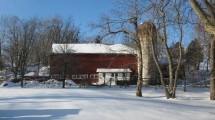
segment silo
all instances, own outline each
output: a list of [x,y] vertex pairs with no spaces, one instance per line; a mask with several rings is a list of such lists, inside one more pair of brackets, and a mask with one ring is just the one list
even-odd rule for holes
[[145,85],[154,84],[156,80],[157,73],[157,69],[153,58],[152,49],[151,41],[153,40],[154,46],[155,46],[155,50],[158,50],[156,49],[157,43],[157,39],[156,34],[157,36],[156,29],[156,28],[154,24],[150,22],[143,22],[138,28],[138,38],[140,43],[141,49],[140,47],[142,54],[142,73],[143,85]]

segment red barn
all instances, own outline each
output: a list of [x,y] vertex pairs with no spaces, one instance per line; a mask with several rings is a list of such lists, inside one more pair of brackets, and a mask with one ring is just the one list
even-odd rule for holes
[[137,76],[137,61],[136,57],[135,50],[125,45],[119,44],[112,45],[98,44],[53,44],[52,48],[54,52],[50,56],[50,74],[52,78],[57,79],[63,79],[65,75],[67,79],[71,79],[77,83],[86,82],[90,84],[98,82],[98,84],[102,83],[112,82],[113,85],[118,81],[129,80],[135,76]]

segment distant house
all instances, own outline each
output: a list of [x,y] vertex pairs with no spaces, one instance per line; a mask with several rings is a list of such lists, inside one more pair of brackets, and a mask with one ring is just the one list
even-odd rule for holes
[[125,45],[121,44],[108,45],[104,44],[53,44],[52,49],[52,53],[50,56],[50,75],[53,79],[57,79],[59,80],[64,78],[64,75],[68,79],[72,79],[74,82],[79,83],[86,82],[90,84],[93,83],[97,83],[99,84],[111,82],[114,84],[118,81],[128,81],[137,76],[137,67],[136,50]]
[[[40,66],[38,67],[38,66],[34,67],[30,66],[29,68],[28,66],[28,70],[31,72],[26,73],[24,76],[25,80],[37,80],[42,81],[50,79],[49,72],[49,66],[45,66],[41,67]],[[40,67],[39,71],[38,69]]]

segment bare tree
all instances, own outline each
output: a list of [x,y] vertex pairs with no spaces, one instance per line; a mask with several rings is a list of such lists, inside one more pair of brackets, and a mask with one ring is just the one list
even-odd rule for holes
[[21,62],[20,66],[21,82],[21,87],[23,87],[23,80],[26,68],[28,64],[29,59],[29,55],[32,51],[32,47],[36,38],[35,33],[36,35],[37,21],[34,19],[32,19],[22,24],[23,33],[21,42],[21,51],[20,56],[19,56],[21,61],[19,62]]
[[186,58],[186,64],[189,68],[190,69],[191,67],[191,70],[199,70],[200,64],[202,61],[203,63],[204,56],[203,52],[203,48],[198,39],[195,39],[191,41],[187,48],[186,55],[185,60]]
[[65,81],[67,77],[69,71],[68,70],[69,67],[70,69],[69,64],[70,66],[74,64],[74,59],[72,59],[72,53],[74,53],[74,50],[72,48],[72,44],[58,44],[55,49],[55,53],[59,54],[60,58],[61,56],[61,61],[58,61],[59,66],[60,65],[59,69],[61,69],[62,73],[61,71],[60,79],[62,79],[63,85],[62,83],[62,88],[65,88]]
[[107,15],[102,15],[98,24],[92,23],[89,25],[93,28],[99,28],[101,31],[100,35],[102,39],[109,36],[123,35],[129,40],[134,42],[137,49],[138,73],[137,88],[136,92],[136,96],[142,97],[142,89],[143,79],[142,81],[143,75],[142,77],[143,71],[143,66],[142,62],[143,60],[142,47],[143,47],[139,38],[138,31],[138,27],[141,21],[142,23],[144,16],[144,12],[148,10],[148,7],[146,7],[148,2],[145,2],[141,0],[118,0],[116,5],[117,5],[113,11],[113,16],[110,16],[113,18],[111,18]]
[[209,55],[210,41],[210,35],[204,30],[204,26],[201,24],[199,20],[198,19],[198,23],[199,24],[195,25],[195,32],[194,36],[195,35],[194,37],[198,39],[203,49],[204,59],[206,60],[203,62],[206,62],[206,68],[204,69],[209,70],[209,57],[210,59]]
[[[215,57],[215,2],[212,0],[205,0],[201,1],[195,0],[189,0],[190,3],[193,9],[199,18],[203,25],[205,30],[209,33],[211,37],[210,38],[210,98],[211,100],[215,100],[215,59],[214,61]],[[199,4],[202,2],[203,2],[203,4]]]
[[19,70],[20,65],[19,58],[20,49],[18,43],[19,43],[21,31],[18,19],[17,17],[6,17],[5,19],[4,17],[6,24],[5,22],[5,26],[7,29],[6,35],[8,44],[7,45],[4,50],[4,55],[5,59],[9,62],[6,63],[9,68],[14,74],[14,78],[17,79],[17,77]]
[[49,55],[51,51],[52,44],[55,43],[75,43],[79,42],[80,38],[79,31],[80,33],[80,29],[74,25],[74,21],[70,18],[64,19],[62,17],[58,16],[53,16],[39,21],[38,31],[38,35],[37,40],[35,46],[37,48],[34,53],[37,60],[36,63],[41,63],[45,65],[48,65],[49,59]]
[[[186,7],[182,7],[184,1],[183,0],[175,1],[177,0],[172,1],[168,0],[163,0],[159,1],[155,0],[150,0],[153,9],[151,9],[154,13],[152,17],[154,22],[155,22],[158,27],[159,32],[158,37],[162,42],[164,46],[165,51],[165,55],[167,59],[168,63],[169,84],[167,88],[167,86],[164,80],[164,75],[158,60],[155,50],[153,40],[151,43],[153,47],[153,53],[154,59],[160,75],[161,84],[163,85],[167,99],[176,97],[176,90],[178,78],[178,73],[181,65],[182,57],[182,43],[183,31],[182,27],[183,23],[183,18],[185,11]],[[168,29],[171,29],[172,25],[176,27],[179,34],[178,47],[179,52],[179,56],[177,60],[173,61],[172,55],[171,55],[169,46],[168,45],[169,38],[167,33]],[[151,27],[151,29],[149,29],[149,31],[154,28],[155,27]],[[173,14],[174,12],[175,16],[171,14]],[[176,68],[175,65],[173,65],[176,64]]]
[[2,21],[0,24],[0,70],[2,70],[4,66],[3,63],[4,65],[3,61],[2,54],[2,45],[5,41],[5,30],[2,19],[1,21]]
[[21,77],[21,85],[23,88],[23,78],[25,73],[25,69],[27,65],[34,64],[39,64],[48,65],[49,61],[49,56],[51,52],[53,42],[54,43],[77,43],[80,39],[79,32],[79,28],[75,26],[73,21],[69,18],[68,19],[64,19],[58,16],[56,16],[44,19],[33,18],[27,19],[21,19],[15,16],[5,16],[3,19],[4,26],[3,27],[5,31],[5,37],[7,44],[5,44],[4,55],[5,59],[7,60],[6,63],[9,68],[14,74],[15,79],[17,79],[19,74]]
[[8,65],[10,66],[11,70],[14,74],[15,78],[17,78],[17,76],[18,72],[21,76],[21,87],[23,87],[23,80],[25,72],[25,70],[29,60],[29,55],[32,49],[33,44],[35,39],[35,35],[37,26],[37,21],[33,18],[25,21],[13,16],[14,17],[8,17],[7,20],[8,21],[6,24],[7,33],[6,36],[8,41],[7,45],[8,44],[6,48],[5,47],[6,58],[8,61]]

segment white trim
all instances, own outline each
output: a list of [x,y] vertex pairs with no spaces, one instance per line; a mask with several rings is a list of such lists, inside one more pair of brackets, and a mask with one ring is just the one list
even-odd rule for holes
[[90,74],[90,79],[98,79],[98,74]]
[[88,74],[79,74],[77,75],[72,75],[72,79],[88,79]]
[[120,69],[116,69],[102,68],[98,68],[96,72],[101,73],[128,73],[133,72],[128,68],[124,69],[126,68],[122,69],[124,68]]

